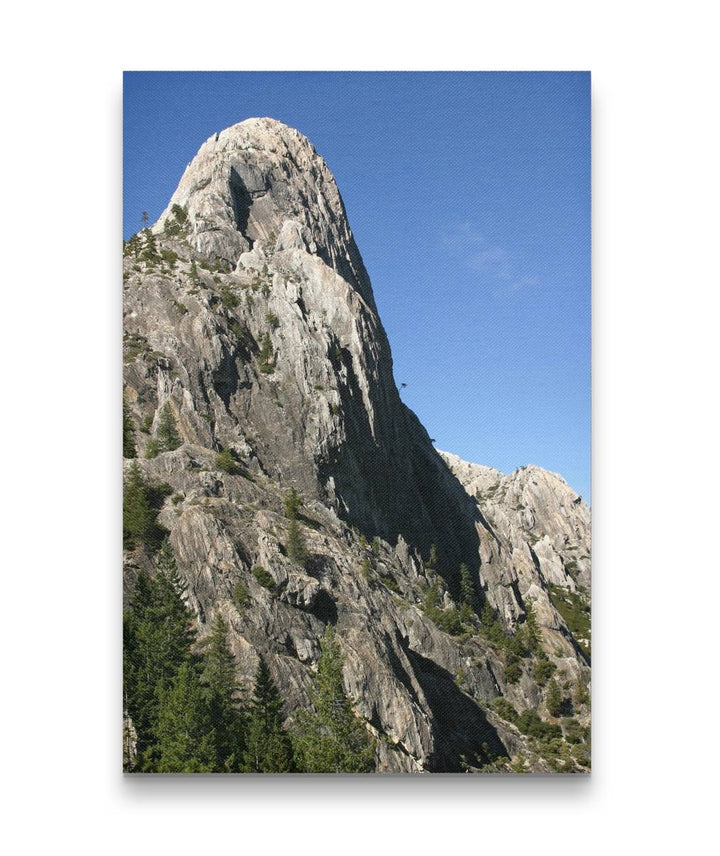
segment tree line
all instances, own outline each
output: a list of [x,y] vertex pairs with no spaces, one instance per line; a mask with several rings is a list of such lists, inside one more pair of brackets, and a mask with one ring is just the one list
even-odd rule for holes
[[124,616],[124,645],[125,769],[132,772],[203,773],[373,772],[376,746],[345,693],[342,679],[343,657],[330,624],[322,640],[317,675],[310,693],[312,709],[299,711],[290,732],[283,727],[285,704],[266,662],[260,656],[251,697],[244,699],[237,682],[227,623],[218,613],[205,640],[198,642],[194,622],[169,540],[165,537],[157,554],[155,575],[141,571]]

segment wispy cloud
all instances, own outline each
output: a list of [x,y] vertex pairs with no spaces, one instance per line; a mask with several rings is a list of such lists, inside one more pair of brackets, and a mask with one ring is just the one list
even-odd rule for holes
[[495,285],[494,294],[499,295],[513,294],[536,285],[540,282],[536,276],[525,275],[517,258],[505,248],[489,242],[478,228],[470,222],[466,221],[444,235],[443,242],[454,254],[460,256],[467,267],[481,274],[480,280],[483,285]]

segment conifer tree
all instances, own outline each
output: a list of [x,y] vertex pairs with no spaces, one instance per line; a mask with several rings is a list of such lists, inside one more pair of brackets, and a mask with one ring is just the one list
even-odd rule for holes
[[259,357],[261,370],[268,371],[272,368],[271,364],[273,357],[273,349],[269,333],[266,331],[262,339],[261,348]]
[[255,679],[254,695],[250,705],[244,768],[246,772],[257,773],[279,773],[292,772],[294,768],[292,745],[289,735],[283,728],[283,702],[264,659],[260,657]]
[[467,565],[464,563],[460,565],[460,575],[461,599],[462,605],[468,607],[474,614],[477,609],[477,595],[475,585],[470,573]]
[[293,486],[285,497],[285,514],[288,519],[296,519],[300,508],[303,505],[302,498]]
[[557,683],[554,679],[550,679],[548,686],[548,689],[546,701],[547,709],[551,716],[556,717],[560,715],[562,708],[563,700],[561,692]]
[[162,408],[157,431],[158,447],[160,451],[172,451],[178,448],[181,444],[181,440],[178,432],[170,401],[167,401]]
[[542,649],[539,629],[537,623],[537,619],[532,600],[528,598],[525,602],[526,621],[524,627],[524,642],[529,651],[539,654],[542,653]]
[[228,626],[219,612],[214,619],[204,658],[203,680],[206,690],[210,718],[214,727],[216,757],[219,768],[228,771],[237,771],[244,745],[242,712],[238,708],[235,697],[238,691],[234,659],[228,643]]
[[343,658],[339,645],[335,639],[332,626],[328,625],[321,645],[322,649],[315,686],[311,693],[313,712],[301,711],[298,717],[298,728],[294,737],[297,758],[302,769],[307,772],[372,772],[374,768],[375,744],[360,719],[355,715],[351,703],[344,690],[343,677]]
[[171,685],[161,689],[156,731],[157,741],[151,750],[152,770],[163,773],[194,773],[211,772],[217,769],[218,764],[215,748],[216,738],[204,692],[195,665],[188,661],[181,665]]
[[130,416],[129,409],[125,398],[123,395],[123,458],[135,458],[137,455],[137,451],[134,436],[134,429],[132,420]]
[[583,684],[581,680],[578,680],[573,693],[573,703],[575,707],[578,707],[589,704],[590,700],[590,695],[587,687]]
[[286,549],[288,557],[301,567],[305,567],[308,557],[305,541],[298,522],[294,517],[289,522]]
[[124,483],[123,504],[123,540],[125,548],[131,549],[140,543],[150,547],[156,546],[158,538],[159,530],[156,521],[156,514],[150,503],[149,489],[144,480],[136,459],[130,466]]
[[183,588],[169,541],[164,539],[157,560],[158,571],[154,578],[141,571],[124,617],[124,704],[136,730],[139,765],[147,770],[149,762],[146,754],[151,744],[156,743],[160,693],[170,686],[182,664],[192,659],[191,648],[195,637],[191,614],[185,603]]
[[156,240],[152,232],[148,227],[143,230],[144,244],[144,248],[141,254],[142,259],[152,262],[161,260],[158,252]]

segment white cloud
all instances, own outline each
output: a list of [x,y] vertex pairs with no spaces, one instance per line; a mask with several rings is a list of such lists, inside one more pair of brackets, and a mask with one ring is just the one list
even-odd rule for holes
[[520,269],[520,265],[516,257],[504,247],[488,242],[481,231],[471,221],[465,221],[443,236],[443,243],[462,259],[467,267],[481,274],[480,281],[485,286],[494,283],[503,283],[502,287],[493,293],[499,295],[513,294],[538,284],[538,277],[524,275]]

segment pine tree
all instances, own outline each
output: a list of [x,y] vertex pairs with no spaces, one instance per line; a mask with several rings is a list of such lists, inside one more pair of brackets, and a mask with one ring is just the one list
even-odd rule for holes
[[216,457],[215,464],[217,468],[229,474],[236,474],[241,471],[229,447],[225,447]]
[[135,458],[137,455],[137,451],[134,436],[134,428],[125,397],[123,395],[123,458]]
[[298,522],[294,517],[289,522],[286,549],[288,557],[301,567],[305,567],[308,557],[305,541]]
[[219,768],[228,771],[237,770],[244,746],[242,713],[238,708],[235,698],[238,692],[234,659],[228,644],[228,626],[221,615],[217,614],[214,620],[205,653],[203,675],[211,721],[214,727],[215,743],[215,752]]
[[167,401],[162,408],[159,421],[157,433],[158,447],[160,451],[172,451],[178,448],[181,444],[181,440],[178,432],[170,401]]
[[143,478],[137,461],[133,461],[130,467],[124,484],[123,505],[123,540],[125,548],[131,549],[138,544],[143,544],[151,548],[157,546],[160,530],[156,522],[156,513],[150,503],[150,496],[148,487]]
[[343,658],[331,625],[328,625],[321,645],[322,649],[315,686],[311,693],[313,712],[301,711],[298,717],[298,727],[294,737],[296,755],[303,770],[307,772],[372,772],[374,768],[375,742],[370,737],[362,722],[355,714],[349,699],[345,693],[343,681]]
[[573,705],[577,708],[583,705],[588,705],[590,701],[590,695],[587,687],[583,684],[581,680],[578,680],[575,687],[573,695]]
[[257,773],[279,773],[292,772],[294,768],[292,745],[289,735],[283,728],[283,702],[264,659],[260,657],[255,679],[254,695],[250,705],[244,768],[246,772]]
[[560,715],[562,708],[563,700],[561,692],[557,683],[553,678],[549,681],[546,701],[547,709],[551,716],[556,717]]
[[169,541],[164,539],[157,560],[158,571],[154,578],[141,571],[124,617],[124,704],[136,730],[139,766],[147,769],[149,761],[146,754],[150,745],[156,741],[160,694],[171,685],[182,664],[192,660],[191,648],[195,637],[191,614],[185,603],[183,588]]
[[215,733],[205,695],[199,680],[197,669],[191,662],[183,662],[171,685],[161,689],[156,732],[157,740],[151,751],[152,770],[163,773],[192,773],[213,772],[218,766],[215,745]]
[[265,332],[262,341],[259,357],[261,370],[267,372],[272,370],[273,349],[269,333]]
[[477,595],[475,585],[470,573],[467,565],[464,563],[460,565],[461,593],[461,601],[463,606],[467,606],[474,613],[477,609]]
[[543,653],[540,638],[540,632],[537,623],[537,618],[534,608],[533,601],[528,598],[525,602],[526,621],[524,627],[524,642],[529,651],[539,654]]
[[150,229],[146,228],[142,232],[144,239],[144,247],[141,254],[141,259],[152,262],[161,260],[158,251],[157,244],[154,236]]
[[303,505],[302,498],[293,486],[285,497],[285,514],[288,519],[296,519],[300,508]]

